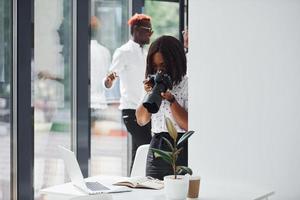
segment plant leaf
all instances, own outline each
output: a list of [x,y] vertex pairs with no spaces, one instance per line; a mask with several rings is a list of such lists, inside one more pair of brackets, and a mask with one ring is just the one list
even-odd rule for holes
[[191,175],[192,175],[193,172],[192,171],[189,167],[183,166],[178,166],[177,165],[176,170],[178,173],[179,174],[183,171]]
[[162,138],[168,145],[172,152],[174,149],[174,148],[170,141],[166,138],[164,137],[162,137]]
[[154,152],[154,156],[157,158],[158,157],[160,157],[165,161],[170,164],[172,164],[172,152],[164,151],[159,149],[151,148],[149,149],[152,150]]
[[188,139],[194,132],[195,131],[189,131],[187,132],[183,135],[182,136],[177,143],[177,145],[178,145]]
[[183,147],[182,147],[178,149],[173,153],[178,156],[183,149]]
[[171,120],[167,117],[166,116],[165,121],[168,131],[169,135],[170,135],[176,143],[178,135],[177,131],[174,126]]

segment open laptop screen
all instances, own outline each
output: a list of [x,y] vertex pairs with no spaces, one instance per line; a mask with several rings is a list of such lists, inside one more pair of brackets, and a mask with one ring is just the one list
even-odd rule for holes
[[105,191],[110,191],[110,188],[107,187],[103,185],[98,182],[85,182],[81,170],[74,153],[68,149],[64,148],[66,147],[59,146],[60,152],[65,164],[67,172],[73,184],[86,192],[90,194],[99,193]]

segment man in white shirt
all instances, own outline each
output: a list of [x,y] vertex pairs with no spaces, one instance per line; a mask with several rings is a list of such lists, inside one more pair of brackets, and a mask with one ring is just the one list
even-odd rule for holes
[[102,81],[106,76],[108,68],[111,63],[111,55],[108,49],[102,45],[97,41],[97,34],[101,24],[100,20],[96,16],[92,16],[90,23],[91,38],[90,45],[90,92],[91,96],[90,97],[91,119],[91,128],[92,132],[97,133],[94,123],[101,118],[101,111],[107,108],[107,103],[105,93],[103,86]]
[[146,53],[143,48],[145,44],[149,44],[151,36],[153,32],[151,26],[151,19],[149,16],[142,14],[136,14],[129,19],[128,24],[130,26],[132,38],[125,44],[116,50],[113,56],[112,64],[109,71],[111,72],[105,79],[104,83],[106,88],[111,88],[116,78],[120,78],[120,90],[121,96],[119,108],[122,110],[122,116],[127,129],[132,137],[132,161],[134,161],[136,151],[139,146],[143,144],[149,144],[151,140],[151,124],[149,123],[142,127],[137,124],[135,115],[135,111],[140,102],[140,100],[143,95],[143,80],[145,79],[146,59]]
[[109,67],[111,63],[111,55],[108,49],[99,43],[96,38],[96,35],[100,25],[101,25],[100,22],[97,17],[93,16],[91,18],[91,30],[90,53],[90,69],[91,85],[90,89],[91,95],[91,105],[90,105],[92,109],[103,109],[107,108],[107,104],[105,95],[105,91],[102,84],[102,80],[105,78]]

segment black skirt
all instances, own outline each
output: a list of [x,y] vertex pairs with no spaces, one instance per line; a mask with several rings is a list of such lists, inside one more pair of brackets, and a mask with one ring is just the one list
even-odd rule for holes
[[[163,180],[164,176],[173,174],[173,170],[170,164],[166,162],[161,158],[155,158],[154,154],[150,149],[147,156],[146,172],[146,176],[150,176],[158,179]],[[173,141],[171,137],[168,133],[164,132],[160,133],[155,133],[152,138],[150,145],[150,148],[155,148],[167,151],[171,151],[169,147],[166,143],[162,138],[162,136],[166,138],[173,144]],[[183,147],[183,149],[179,155],[177,161],[177,166],[188,166],[188,144],[186,140],[185,142],[180,144],[177,148]],[[178,135],[177,142],[179,139],[184,133],[178,133]]]

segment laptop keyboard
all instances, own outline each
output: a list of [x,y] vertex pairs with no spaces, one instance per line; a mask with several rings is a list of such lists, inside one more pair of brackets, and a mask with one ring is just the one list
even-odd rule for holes
[[91,190],[92,191],[99,191],[108,190],[110,189],[106,187],[98,182],[86,182],[86,184],[87,188]]

